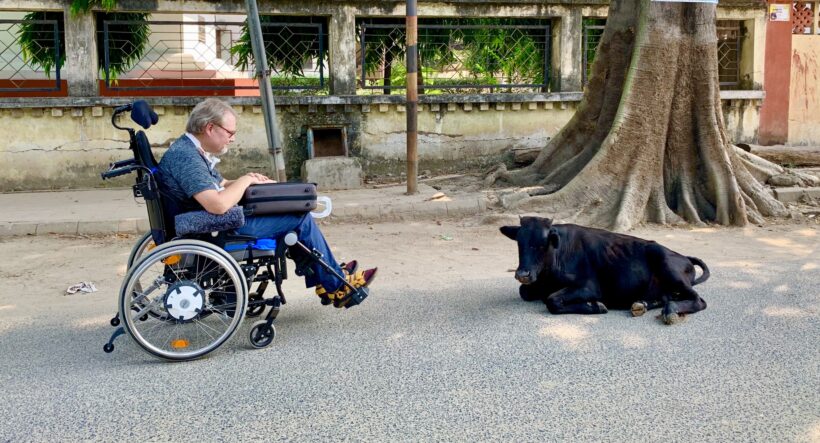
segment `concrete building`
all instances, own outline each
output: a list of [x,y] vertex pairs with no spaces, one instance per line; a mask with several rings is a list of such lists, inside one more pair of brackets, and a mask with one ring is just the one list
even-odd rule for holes
[[[19,17],[22,11],[63,11],[66,61],[60,75],[65,84],[59,91],[31,93],[8,86],[14,79],[0,78],[0,134],[5,142],[0,147],[0,191],[102,186],[99,174],[110,162],[128,157],[125,134],[110,125],[111,107],[145,96],[161,116],[159,124],[147,132],[158,153],[182,132],[188,111],[202,96],[222,95],[241,115],[234,151],[221,165],[227,176],[250,169],[272,170],[258,94],[251,79],[237,67],[224,42],[239,31],[244,12],[244,1],[120,0],[118,10],[148,12],[156,33],[181,29],[176,46],[153,35],[147,53],[159,54],[158,59],[141,60],[131,71],[106,86],[97,49],[102,33],[97,31],[99,14],[70,15],[63,0],[8,0],[0,3],[0,18]],[[541,147],[570,119],[583,93],[584,63],[588,53],[586,19],[607,17],[607,1],[459,0],[419,1],[420,23],[426,18],[504,17],[538,19],[545,23],[548,84],[527,90],[502,88],[435,93],[431,90],[421,96],[419,110],[419,143],[420,171],[451,172],[497,163],[510,148]],[[300,175],[304,161],[312,157],[346,156],[362,167],[364,175],[401,174],[405,171],[405,113],[403,89],[384,95],[380,86],[367,90],[362,65],[360,25],[370,18],[403,20],[405,2],[365,0],[259,2],[260,14],[309,18],[327,38],[327,61],[305,60],[305,78],[321,75],[324,88],[315,93],[275,92],[278,121],[290,178]],[[736,30],[727,57],[735,57],[727,72],[734,80],[721,93],[728,132],[735,142],[757,142],[764,94],[767,7],[751,0],[723,0],[718,7],[718,20]],[[156,72],[173,72],[186,80],[180,85]],[[109,185],[127,185],[129,178],[114,179]],[[820,134],[809,133],[807,141],[820,142]],[[0,42],[11,34],[0,27]],[[144,72],[155,71],[147,81]]]

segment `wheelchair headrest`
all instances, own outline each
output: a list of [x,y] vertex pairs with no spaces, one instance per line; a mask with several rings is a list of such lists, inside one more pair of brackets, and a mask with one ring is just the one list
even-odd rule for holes
[[146,101],[142,100],[138,100],[132,104],[131,119],[136,123],[145,129],[147,129],[158,122],[158,115],[154,112]]

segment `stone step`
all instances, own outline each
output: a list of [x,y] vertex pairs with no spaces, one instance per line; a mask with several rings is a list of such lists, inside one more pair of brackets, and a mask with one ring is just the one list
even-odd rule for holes
[[820,200],[820,187],[808,187],[804,188],[798,187],[781,187],[777,188],[774,188],[775,197],[781,202],[786,203],[791,203],[798,202],[804,195],[814,199]]

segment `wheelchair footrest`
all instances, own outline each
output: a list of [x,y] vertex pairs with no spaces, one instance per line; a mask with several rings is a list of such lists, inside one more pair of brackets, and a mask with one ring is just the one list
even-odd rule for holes
[[347,309],[351,307],[355,306],[361,303],[364,299],[368,297],[370,291],[365,286],[354,291],[349,294],[350,299],[344,307]]

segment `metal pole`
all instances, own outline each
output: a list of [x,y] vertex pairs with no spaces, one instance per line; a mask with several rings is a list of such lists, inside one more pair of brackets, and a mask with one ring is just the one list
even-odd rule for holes
[[276,177],[279,182],[287,182],[283,153],[279,139],[279,133],[277,125],[275,107],[269,75],[267,68],[267,62],[256,0],[246,0],[248,26],[256,69],[256,77],[259,83],[260,93],[263,109],[267,139],[269,147],[269,152],[273,154],[273,160]]
[[407,141],[407,194],[414,194],[418,192],[417,181],[418,159],[417,155],[418,117],[418,50],[417,43],[418,39],[417,0],[406,0],[406,61],[407,67],[406,90],[406,109],[407,125],[406,129]]

